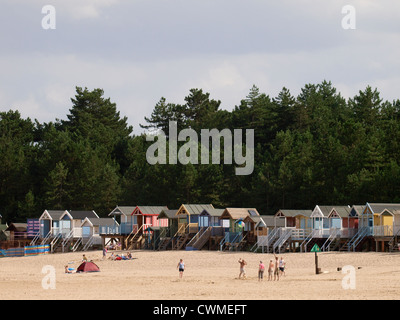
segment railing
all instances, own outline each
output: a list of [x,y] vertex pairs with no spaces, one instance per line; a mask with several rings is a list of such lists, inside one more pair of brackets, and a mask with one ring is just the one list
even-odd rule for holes
[[121,234],[121,230],[120,226],[99,226],[99,234],[102,235],[117,235]]
[[375,236],[382,237],[386,237],[393,236],[393,226],[385,225],[381,226],[374,226],[373,229],[373,235]]
[[30,244],[32,246],[34,246],[36,243],[40,238],[40,232],[36,233],[36,234],[32,240]]
[[292,229],[287,229],[285,230],[284,230],[279,239],[274,243],[273,248],[273,252],[275,252],[277,248],[280,254],[281,248],[287,241],[291,236],[292,234]]
[[[389,246],[389,250],[390,252],[394,251],[395,244],[400,232],[400,228],[396,230],[392,238],[389,242],[388,244]],[[400,249],[399,245],[397,248]]]
[[42,245],[46,244],[47,242],[51,237],[53,234],[51,229],[46,236],[42,239],[41,244]]
[[54,237],[50,243],[50,247],[51,253],[52,251],[53,253],[56,248],[56,246],[55,246],[58,241],[62,238],[62,234],[58,233],[60,234],[58,234]]
[[202,227],[200,231],[188,242],[186,246],[187,248],[190,247],[197,249],[198,249],[203,246],[211,234],[212,227]]
[[187,247],[188,245],[189,247],[193,245],[202,235],[207,229],[207,227],[202,227],[196,234],[196,235],[192,237],[192,239],[187,243]]
[[310,230],[308,229],[301,229],[293,228],[292,231],[292,239],[295,240],[304,240],[310,232]]
[[95,237],[93,234],[88,240],[82,249],[82,251],[87,251],[89,248],[90,247],[93,245]]
[[77,250],[82,243],[83,242],[83,238],[79,238],[75,243],[73,247],[72,246],[72,250],[73,252],[77,251]]
[[319,230],[313,229],[311,232],[300,245],[300,249],[302,253],[304,247],[304,252],[307,252],[307,246],[312,240],[312,239],[316,237],[316,235],[319,235]]
[[321,250],[324,251],[329,251],[330,249],[330,245],[334,239],[340,236],[340,229],[338,228],[331,228],[330,234],[329,236],[322,246],[321,245]]
[[348,251],[350,251],[352,247],[354,252],[356,248],[363,238],[370,234],[371,230],[370,227],[364,227],[360,229],[359,229],[358,233],[351,239],[348,245]]
[[261,247],[262,249],[263,254],[264,252],[264,247],[267,247],[267,251],[269,251],[269,247],[275,239],[279,234],[280,230],[280,228],[275,228],[270,231],[269,231],[267,236],[259,236],[257,241],[255,245],[253,246],[252,251],[256,251]]
[[68,234],[67,234],[62,242],[62,243],[63,252],[65,247],[71,239],[72,238],[73,238],[74,231],[72,228]]

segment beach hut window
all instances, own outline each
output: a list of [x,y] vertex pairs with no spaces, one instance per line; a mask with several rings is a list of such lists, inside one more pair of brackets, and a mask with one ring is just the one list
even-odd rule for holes
[[82,231],[83,237],[89,237],[90,235],[90,227],[82,227]]
[[332,218],[332,223],[331,227],[334,228],[341,228],[341,219],[339,218]]
[[230,220],[226,219],[222,219],[222,227],[225,228],[229,228],[230,226]]
[[314,219],[314,229],[321,229],[322,227],[321,218],[317,217],[315,218]]
[[219,221],[218,217],[212,217],[211,220],[211,226],[219,226]]

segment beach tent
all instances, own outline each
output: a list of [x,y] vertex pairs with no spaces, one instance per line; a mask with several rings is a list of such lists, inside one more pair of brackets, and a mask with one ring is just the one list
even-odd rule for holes
[[100,270],[98,266],[95,263],[91,262],[84,262],[78,267],[77,272],[99,272]]

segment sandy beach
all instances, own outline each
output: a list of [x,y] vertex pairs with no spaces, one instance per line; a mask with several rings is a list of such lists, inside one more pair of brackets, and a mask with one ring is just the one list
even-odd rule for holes
[[[82,252],[13,258],[0,258],[0,299],[10,299],[14,300],[25,299],[74,299],[106,300],[121,299],[151,300],[155,299],[168,300],[235,300],[250,299],[255,300],[280,299],[340,299],[344,300],[361,299],[397,299],[400,295],[400,253],[350,253],[336,252],[318,253],[319,266],[323,273],[315,275],[314,253],[291,253],[279,254],[286,262],[286,274],[278,281],[267,281],[267,273],[262,282],[257,281],[258,266],[260,259],[266,264],[274,255],[243,252],[232,253],[208,251],[166,251],[162,252],[142,251],[132,251],[134,259],[125,261],[102,260],[102,251],[90,251],[85,253],[89,260],[93,260],[102,271],[94,273],[65,274],[65,265],[77,268],[82,258]],[[355,289],[343,289],[343,283],[346,275],[336,269],[347,265],[353,266],[355,271]],[[50,273],[42,273],[44,266],[55,267],[55,288],[44,289],[41,282]],[[239,279],[239,258],[243,258],[249,263],[246,267],[247,279]],[[180,258],[184,259],[186,266],[183,278],[179,279],[177,264]]]

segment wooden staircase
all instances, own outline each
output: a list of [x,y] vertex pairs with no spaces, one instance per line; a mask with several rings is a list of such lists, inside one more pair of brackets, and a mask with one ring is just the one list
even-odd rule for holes
[[189,234],[184,234],[177,237],[174,242],[173,249],[174,250],[181,250],[183,247],[187,242],[189,238]]
[[204,226],[191,240],[190,240],[186,246],[186,250],[201,250],[210,238],[212,229],[212,227],[205,228]]
[[399,252],[400,250],[400,229],[394,234],[393,238],[389,241],[389,251],[392,252]]
[[172,240],[172,238],[170,237],[165,237],[161,239],[159,245],[156,250],[159,251],[163,250],[167,250],[169,245],[171,244]]
[[143,228],[143,224],[135,233],[134,229],[128,236],[125,241],[125,247],[128,249],[126,250],[140,249],[142,244],[143,237],[142,232]]

